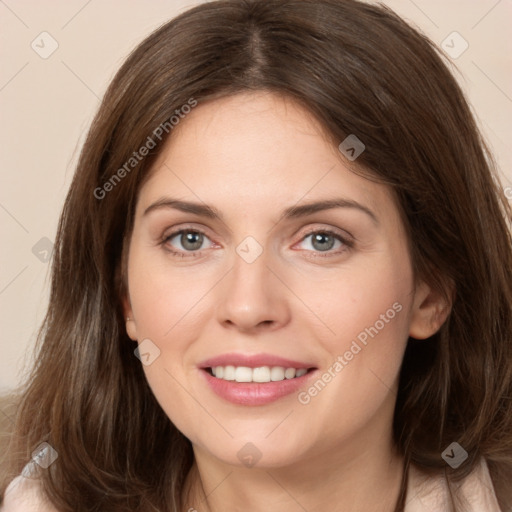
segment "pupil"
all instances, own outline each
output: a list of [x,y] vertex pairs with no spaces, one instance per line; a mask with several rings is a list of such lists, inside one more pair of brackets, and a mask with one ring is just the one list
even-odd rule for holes
[[181,242],[184,248],[188,250],[196,250],[200,248],[202,244],[202,234],[198,233],[189,232],[187,233],[183,233],[181,237]]
[[312,243],[314,248],[323,251],[328,250],[332,248],[334,244],[334,240],[332,236],[327,234],[318,233],[314,235]]

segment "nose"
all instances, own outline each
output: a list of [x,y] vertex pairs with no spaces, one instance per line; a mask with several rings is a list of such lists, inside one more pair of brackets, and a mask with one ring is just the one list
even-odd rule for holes
[[265,250],[255,261],[249,263],[237,254],[235,254],[233,267],[222,283],[218,299],[217,314],[218,320],[223,327],[238,330],[245,333],[255,333],[261,331],[272,331],[282,327],[290,321],[289,292],[283,282],[283,276],[278,275],[277,265],[272,263]]

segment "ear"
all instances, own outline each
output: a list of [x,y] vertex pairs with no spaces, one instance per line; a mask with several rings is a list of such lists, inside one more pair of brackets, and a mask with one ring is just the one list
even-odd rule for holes
[[133,341],[137,341],[138,339],[136,323],[134,317],[129,298],[125,292],[121,300],[122,302],[123,312],[125,320],[126,331],[128,335]]
[[125,320],[125,326],[128,336],[134,341],[138,341],[137,329],[130,301],[127,280],[127,257],[130,237],[125,237],[122,250],[121,263],[116,270],[116,280],[118,292],[118,296],[120,299],[123,311],[123,315]]
[[[448,302],[443,294],[434,290],[431,286],[422,281],[416,287],[411,314],[409,336],[416,339],[425,339],[435,334],[441,327],[446,320],[451,310],[452,301]],[[453,287],[450,285],[450,297],[453,297]]]

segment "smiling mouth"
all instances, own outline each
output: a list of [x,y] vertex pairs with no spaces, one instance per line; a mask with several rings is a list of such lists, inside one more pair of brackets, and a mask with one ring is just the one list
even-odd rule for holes
[[219,366],[204,368],[209,374],[217,379],[241,383],[265,383],[285,381],[300,378],[316,368],[298,368],[278,366],[264,366],[252,368],[245,366],[236,366],[229,365],[225,366]]

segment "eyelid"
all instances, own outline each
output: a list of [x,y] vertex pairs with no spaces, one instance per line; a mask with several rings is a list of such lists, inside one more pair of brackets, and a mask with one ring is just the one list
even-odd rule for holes
[[167,228],[166,228],[160,238],[161,241],[166,240],[175,235],[183,231],[188,231],[201,233],[211,239],[213,237],[210,233],[210,229],[203,225],[198,226],[198,224],[192,223],[180,223]]
[[320,232],[329,232],[341,237],[342,238],[348,238],[355,241],[356,239],[351,233],[345,230],[331,226],[323,225],[317,225],[315,226],[306,228],[306,231],[302,234],[302,238],[310,234]]

